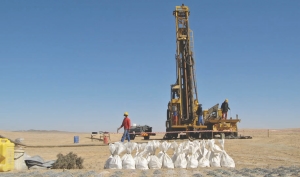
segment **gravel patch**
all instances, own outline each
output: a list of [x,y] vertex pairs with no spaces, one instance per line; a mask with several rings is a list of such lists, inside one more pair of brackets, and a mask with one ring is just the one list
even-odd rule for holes
[[199,173],[195,173],[191,176],[194,177],[203,177],[203,175]]
[[171,177],[208,177],[226,177],[230,176],[239,177],[300,177],[300,168],[295,166],[285,167],[272,168],[244,168],[240,169],[226,168],[222,168],[212,169],[208,168],[184,169],[164,169],[142,170],[106,170],[99,172],[95,170],[86,171],[82,170],[60,170],[62,171],[54,170],[32,170],[16,172],[1,172],[0,175],[2,177],[120,177],[124,176],[135,177],[162,177],[166,176]]

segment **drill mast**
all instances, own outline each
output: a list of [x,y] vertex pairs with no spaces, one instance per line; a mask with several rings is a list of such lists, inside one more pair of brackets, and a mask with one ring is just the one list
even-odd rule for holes
[[[180,6],[176,6],[173,15],[175,16],[176,28],[176,53],[175,57],[176,65],[176,83],[171,85],[171,98],[168,104],[166,126],[166,132],[164,139],[178,138],[179,133],[181,138],[187,137],[190,138],[214,138],[213,133],[218,134],[222,131],[225,136],[237,137],[237,123],[241,120],[237,118],[235,119],[225,120],[221,119],[222,111],[218,108],[218,104],[208,110],[204,110],[202,114],[204,123],[200,125],[198,120],[197,109],[198,102],[197,89],[195,70],[194,50],[193,33],[189,26],[189,17],[190,13],[188,7],[183,4]],[[202,130],[211,130],[212,132],[199,132]],[[181,135],[184,131],[187,135]]]
[[175,85],[172,85],[172,99],[174,99],[176,94],[180,100],[180,104],[178,113],[178,118],[185,122],[190,122],[195,119],[195,114],[193,113],[195,108],[195,101],[198,102],[197,93],[194,64],[193,49],[193,34],[189,27],[189,14],[190,16],[189,8],[183,4],[182,6],[176,6],[176,10],[172,12],[175,17],[176,23],[176,57],[175,55],[176,63],[176,70],[177,80]]

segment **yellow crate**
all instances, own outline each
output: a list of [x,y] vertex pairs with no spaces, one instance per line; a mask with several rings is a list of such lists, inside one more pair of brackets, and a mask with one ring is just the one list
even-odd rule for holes
[[11,143],[10,140],[9,140],[5,138],[0,138],[0,172],[2,172],[9,171],[14,169],[14,143]]

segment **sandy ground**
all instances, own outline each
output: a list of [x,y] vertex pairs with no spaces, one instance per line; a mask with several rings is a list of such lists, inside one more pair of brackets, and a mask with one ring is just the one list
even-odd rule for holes
[[[236,169],[249,168],[276,168],[282,166],[295,166],[300,167],[300,128],[298,129],[290,129],[270,130],[268,135],[268,130],[249,129],[240,131],[239,134],[252,136],[254,139],[237,139],[225,140],[225,150],[234,160],[236,164]],[[56,155],[59,153],[66,154],[72,151],[84,159],[84,170],[91,170],[99,172],[107,171],[112,174],[113,170],[104,169],[104,164],[110,154],[108,146],[104,144],[102,140],[97,139],[91,140],[91,133],[57,132],[48,132],[44,131],[34,132],[17,132],[1,131],[0,129],[0,135],[14,140],[17,138],[24,138],[23,143],[27,145],[24,149],[27,154],[31,156],[38,155],[42,157],[45,161],[52,160],[56,160]],[[115,142],[121,139],[122,134],[111,134],[110,142]],[[148,142],[141,137],[136,137],[135,142],[141,143]],[[149,139],[159,139],[162,141],[163,134],[159,134]],[[79,143],[74,144],[74,136],[79,136]],[[182,140],[175,140],[178,142],[182,142]],[[171,149],[168,153],[172,154]]]

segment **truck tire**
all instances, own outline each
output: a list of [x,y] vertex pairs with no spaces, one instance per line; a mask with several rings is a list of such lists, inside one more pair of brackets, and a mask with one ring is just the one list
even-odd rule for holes
[[133,134],[130,135],[130,140],[134,140],[135,139],[135,135]]

